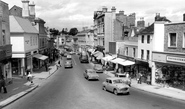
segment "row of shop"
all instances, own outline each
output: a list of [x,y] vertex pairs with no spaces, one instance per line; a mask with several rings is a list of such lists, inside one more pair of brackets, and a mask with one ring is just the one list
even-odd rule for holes
[[145,82],[146,82],[147,76],[150,76],[151,84],[155,85],[158,84],[163,84],[180,89],[181,89],[185,90],[185,56],[182,54],[168,53],[160,52],[153,52],[152,57],[152,61],[147,61],[135,58],[122,55],[114,55],[108,54],[104,55],[103,52],[99,51],[91,50],[90,49],[92,58],[104,66],[108,66],[113,68],[112,69],[116,72],[122,72],[120,73],[128,72],[132,78],[137,78],[139,72],[140,73],[144,76],[143,77],[142,81]]

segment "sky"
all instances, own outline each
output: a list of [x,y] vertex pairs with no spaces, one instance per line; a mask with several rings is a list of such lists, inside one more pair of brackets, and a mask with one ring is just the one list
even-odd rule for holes
[[[106,6],[110,12],[112,6],[116,6],[116,12],[123,11],[126,15],[130,15],[132,13],[136,13],[136,21],[140,20],[141,17],[144,17],[145,22],[146,26],[153,23],[154,22],[154,18],[156,15],[156,13],[160,13],[160,16],[165,16],[170,20],[173,22],[179,22],[183,21],[183,15],[185,12],[185,0],[29,0],[31,4],[33,2],[35,3],[36,13],[36,17],[38,17],[42,19],[46,22],[44,26],[51,28],[55,28],[61,31],[64,28],[68,28],[69,31],[72,28],[78,28],[79,31],[84,27],[88,26],[89,27],[93,25],[93,19],[94,11],[101,10],[101,6]],[[17,6],[22,7],[22,0],[1,0],[9,4],[9,9],[13,7],[12,6],[16,5]]]

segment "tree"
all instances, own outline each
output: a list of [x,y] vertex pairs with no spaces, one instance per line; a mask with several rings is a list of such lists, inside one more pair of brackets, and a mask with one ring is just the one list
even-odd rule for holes
[[54,35],[53,36],[55,39],[57,35],[61,35],[60,34],[59,30],[58,30],[54,28],[50,28],[49,31],[50,31],[50,35]]
[[69,35],[75,36],[78,32],[78,29],[76,28],[71,28],[69,32]]

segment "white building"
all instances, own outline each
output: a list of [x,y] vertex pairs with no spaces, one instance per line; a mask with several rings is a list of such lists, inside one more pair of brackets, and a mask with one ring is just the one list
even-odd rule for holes
[[31,22],[27,19],[21,18],[22,17],[12,16],[12,15],[8,18],[10,18],[10,33],[12,48],[12,66],[13,74],[22,75],[24,75],[25,71],[25,70],[29,70],[32,72],[33,65],[32,62],[33,55],[38,53],[38,33],[39,33],[36,28],[32,26]]

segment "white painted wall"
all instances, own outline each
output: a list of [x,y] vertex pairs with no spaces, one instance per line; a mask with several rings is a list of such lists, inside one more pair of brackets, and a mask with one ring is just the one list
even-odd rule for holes
[[[24,37],[22,36],[16,36],[18,37],[13,37],[9,38],[11,39],[12,48],[12,52],[24,52]],[[13,57],[13,56],[12,55],[12,57]]]
[[[38,34],[24,34],[24,40],[25,52],[36,50],[38,50]],[[29,43],[26,43],[27,40]]]
[[155,22],[154,25],[154,29],[155,27],[154,31],[153,44],[153,50],[155,51],[159,51],[163,52],[164,50],[164,30],[165,32],[164,27],[164,22]]
[[105,46],[105,52],[109,52],[109,42],[113,41],[113,16],[115,16],[111,13],[105,13],[105,17],[104,22],[105,28],[104,35],[105,33],[104,37],[105,45],[104,48]]
[[150,33],[150,40],[151,38],[149,45],[147,42],[147,35],[144,35],[144,43],[141,43],[141,36],[143,35],[139,35],[138,38],[138,58],[140,58],[141,60],[141,49],[145,50],[144,51],[144,58],[143,59],[146,60],[147,54],[147,50],[150,50],[150,57],[149,55],[150,61],[152,57],[153,43],[153,34],[151,35]]

